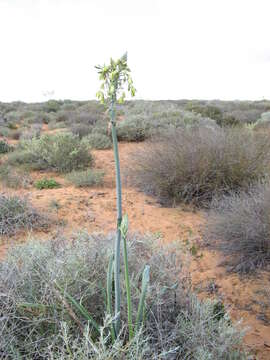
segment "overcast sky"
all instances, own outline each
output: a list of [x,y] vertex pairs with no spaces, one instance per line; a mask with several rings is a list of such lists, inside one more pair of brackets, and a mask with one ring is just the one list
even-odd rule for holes
[[137,89],[137,98],[156,99],[202,98],[207,99],[257,99],[270,98],[270,0],[0,0],[0,101],[43,101],[49,98],[64,99],[93,99],[99,85],[94,65],[108,61],[110,57],[120,57],[127,49],[134,82]]

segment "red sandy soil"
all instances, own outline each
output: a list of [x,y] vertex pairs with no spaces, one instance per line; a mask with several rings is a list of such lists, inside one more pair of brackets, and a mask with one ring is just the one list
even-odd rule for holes
[[[123,208],[129,217],[129,227],[131,232],[154,233],[156,237],[166,243],[174,241],[180,242],[188,253],[193,244],[193,250],[190,256],[189,267],[194,288],[202,298],[219,298],[229,307],[232,318],[235,322],[243,318],[242,327],[249,327],[245,340],[247,347],[260,359],[265,360],[270,359],[270,314],[269,310],[270,296],[270,289],[269,285],[270,273],[266,272],[261,272],[250,278],[228,273],[220,263],[224,260],[222,254],[209,250],[203,246],[199,228],[204,225],[204,213],[196,212],[187,207],[179,207],[169,208],[160,206],[155,200],[131,187],[125,185],[123,191]],[[76,188],[68,183],[65,178],[54,173],[33,172],[31,175],[34,180],[45,177],[52,177],[63,185],[60,189],[38,190],[33,187],[29,189],[11,190],[12,193],[28,195],[33,205],[53,218],[58,220],[58,224],[52,225],[47,232],[35,232],[31,234],[19,233],[11,239],[3,239],[0,248],[0,257],[4,257],[7,249],[17,242],[26,241],[29,236],[43,238],[55,236],[60,233],[68,235],[80,230],[85,229],[91,232],[114,232],[116,220],[116,199],[114,175],[114,163],[112,150],[102,150],[94,152],[96,168],[104,169],[106,174],[104,186],[96,188]],[[141,145],[132,143],[125,144],[120,143],[120,157],[123,168],[127,161],[129,153],[137,149]],[[61,207],[57,210],[52,208],[52,201],[57,202]],[[11,191],[2,187],[0,191]]]

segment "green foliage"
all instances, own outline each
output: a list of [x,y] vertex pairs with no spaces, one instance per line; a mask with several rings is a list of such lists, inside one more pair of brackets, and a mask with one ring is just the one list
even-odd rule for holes
[[8,137],[10,132],[10,131],[7,127],[3,126],[0,126],[0,135],[4,137]]
[[209,105],[204,106],[190,102],[186,107],[187,110],[192,111],[196,113],[198,113],[206,117],[208,117],[217,120],[219,124],[220,123],[222,119],[222,112],[218,107]]
[[19,129],[15,129],[17,130],[11,130],[8,135],[9,138],[15,140],[19,140],[22,133],[23,132]]
[[78,123],[71,126],[71,130],[73,134],[77,135],[81,138],[82,138],[87,135],[91,133],[92,129],[92,126],[90,125]]
[[24,149],[20,149],[18,148],[14,151],[8,154],[8,157],[5,163],[5,164],[13,166],[22,165],[22,166],[27,165],[31,167],[31,165],[34,169],[35,167],[33,163],[34,159],[33,154],[29,151]]
[[117,124],[117,136],[119,141],[123,141],[136,142],[144,141],[149,135],[149,125],[145,122],[140,121],[140,119],[136,120],[137,119],[134,119],[130,120],[125,120],[118,123]]
[[16,130],[17,129],[17,125],[13,123],[8,123],[7,126],[10,130]]
[[99,170],[86,170],[82,171],[74,171],[69,174],[66,176],[67,180],[74,184],[76,187],[80,187],[97,186],[103,185],[104,172]]
[[54,100],[50,100],[45,103],[44,104],[43,109],[44,111],[49,113],[52,112],[56,112],[60,109],[61,105],[59,102],[59,101]]
[[26,198],[22,198],[17,196],[10,196],[2,193],[0,196],[0,235],[12,235],[22,228],[27,229],[37,228],[46,226],[47,224],[44,217],[41,216],[28,202]]
[[[128,84],[128,90],[131,94],[131,96],[135,96],[135,90],[132,79],[130,75],[130,70],[127,65],[127,52],[119,59],[114,61],[111,57],[110,64],[107,66],[97,66],[100,79],[101,81],[102,79],[101,90],[96,94],[101,103],[109,106],[110,112],[110,120],[116,170],[117,211],[117,223],[114,258],[114,284],[115,306],[114,311],[115,317],[112,334],[113,338],[117,338],[120,330],[121,306],[120,272],[120,257],[121,229],[119,228],[122,224],[122,189],[120,171],[120,166],[117,135],[115,125],[115,105],[117,101],[121,103],[124,101],[125,93],[123,89],[127,82]],[[125,252],[125,268],[127,273],[127,255]],[[126,281],[127,293],[129,293],[127,275],[126,275]],[[130,305],[130,293],[127,296],[127,301]],[[129,316],[129,328],[132,332],[132,327]],[[129,333],[130,340],[134,334]],[[122,94],[120,98],[118,98],[120,91]]]
[[270,128],[270,112],[266,112],[262,114],[260,119],[255,123],[253,129],[256,130],[269,130]]
[[80,141],[79,137],[68,133],[61,133],[54,135],[44,135],[37,139],[35,138],[30,141],[21,142],[21,149],[8,158],[8,162],[11,164],[28,164],[32,169],[53,170],[59,172],[68,172],[75,170],[83,169],[89,166],[93,163],[93,159],[86,146]]
[[35,187],[40,190],[44,189],[48,189],[59,188],[61,185],[55,180],[51,178],[51,179],[44,178],[35,182]]
[[112,148],[112,143],[111,138],[106,135],[99,133],[95,132],[97,133],[92,133],[87,136],[83,139],[83,143],[87,144],[90,148],[95,149],[101,150],[104,149],[108,149]]
[[127,53],[117,60],[110,59],[110,64],[102,66],[95,66],[99,74],[99,79],[102,81],[100,89],[97,93],[97,97],[103,105],[107,101],[111,102],[112,101],[116,102],[123,103],[126,95],[123,88],[127,82],[128,86],[128,92],[134,97],[136,90],[133,85],[133,81],[130,75],[130,70],[127,64]]
[[4,154],[10,152],[13,148],[4,140],[0,140],[0,154]]
[[39,138],[41,134],[42,126],[41,124],[34,124],[30,126],[31,127],[23,131],[22,132],[20,138],[20,140],[32,140],[34,138]]

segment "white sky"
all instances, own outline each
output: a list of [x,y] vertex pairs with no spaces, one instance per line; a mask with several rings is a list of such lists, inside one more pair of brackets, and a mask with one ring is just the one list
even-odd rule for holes
[[52,98],[93,99],[98,88],[98,81],[94,65],[108,61],[110,57],[119,57],[127,50],[137,92],[137,98],[156,99],[202,98],[207,99],[255,99],[270,98],[270,0],[0,0],[0,101],[43,101],[47,99],[44,93],[54,91]]

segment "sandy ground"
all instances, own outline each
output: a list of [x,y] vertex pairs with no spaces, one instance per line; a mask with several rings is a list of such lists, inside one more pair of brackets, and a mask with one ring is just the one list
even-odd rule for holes
[[[236,274],[230,274],[219,264],[223,261],[222,254],[209,250],[203,246],[200,236],[200,228],[204,222],[204,214],[200,212],[194,212],[186,207],[167,208],[160,205],[152,198],[128,186],[123,187],[123,210],[128,214],[131,232],[153,233],[156,237],[164,242],[179,241],[188,252],[191,247],[189,266],[194,287],[201,298],[212,297],[221,298],[229,308],[233,320],[237,322],[242,318],[242,326],[249,326],[245,340],[247,347],[257,354],[258,358],[263,360],[270,359],[270,314],[269,310],[270,296],[270,273],[262,272],[253,277],[241,277]],[[111,150],[94,151],[95,159],[95,167],[106,171],[104,187],[78,189],[68,183],[65,178],[54,173],[45,173],[35,172],[31,174],[34,180],[45,177],[52,177],[62,184],[62,188],[46,190],[39,190],[32,188],[10,192],[27,195],[35,207],[45,212],[55,220],[57,220],[57,224],[53,225],[45,232],[36,232],[32,234],[20,233],[10,239],[3,238],[0,248],[0,257],[4,257],[8,248],[19,242],[25,241],[31,236],[47,239],[60,233],[69,235],[79,230],[86,229],[91,232],[109,232],[115,230],[116,214],[116,201],[113,154]],[[134,151],[140,145],[132,143],[125,144],[120,143],[120,155],[122,166],[126,163],[130,152]],[[1,191],[11,191],[2,187]]]

